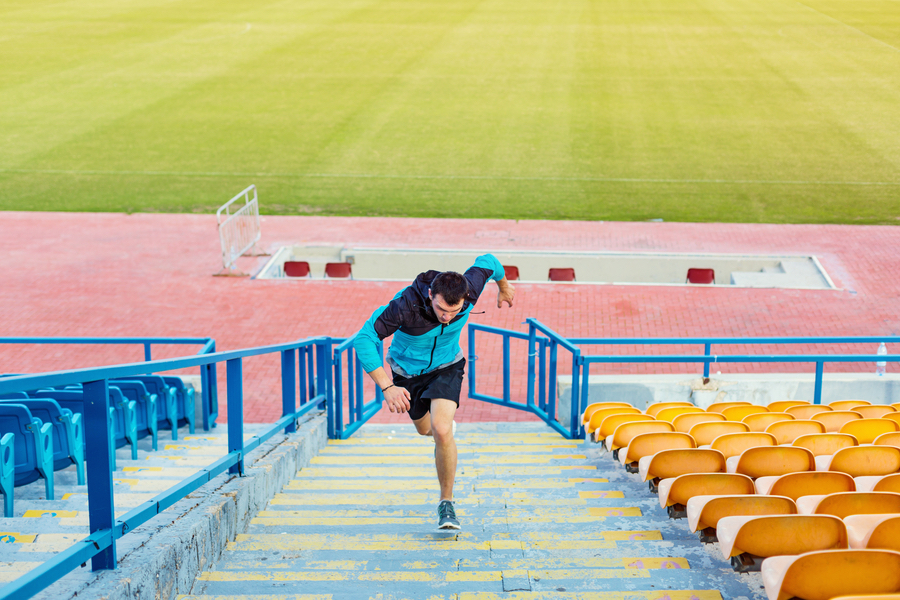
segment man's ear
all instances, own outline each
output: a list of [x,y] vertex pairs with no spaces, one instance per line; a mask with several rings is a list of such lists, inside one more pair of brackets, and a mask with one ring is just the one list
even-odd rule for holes
[[429,299],[433,300],[433,296],[432,293],[431,288],[429,288],[428,293]]

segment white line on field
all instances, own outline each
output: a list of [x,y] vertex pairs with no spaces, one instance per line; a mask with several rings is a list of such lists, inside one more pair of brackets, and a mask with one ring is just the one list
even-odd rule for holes
[[376,179],[467,180],[553,181],[631,183],[715,184],[801,185],[846,186],[900,186],[900,181],[815,181],[793,180],[747,180],[701,179],[640,178],[557,176],[540,177],[475,175],[422,175],[331,173],[276,173],[254,172],[182,172],[176,171],[94,170],[34,169],[0,169],[0,173],[17,174],[57,174],[118,176],[127,175],[150,176],[219,177],[323,178]]

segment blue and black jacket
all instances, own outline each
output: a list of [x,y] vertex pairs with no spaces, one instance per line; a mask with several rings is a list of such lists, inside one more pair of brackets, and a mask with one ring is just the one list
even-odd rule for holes
[[477,258],[475,262],[464,274],[468,284],[468,290],[461,312],[448,323],[442,324],[433,311],[429,294],[431,283],[440,272],[432,270],[419,274],[411,285],[400,291],[387,305],[379,307],[366,322],[355,338],[354,347],[366,372],[370,372],[383,365],[376,348],[378,341],[394,335],[389,354],[389,362],[396,372],[408,377],[416,376],[457,361],[462,354],[459,344],[460,333],[468,318],[469,314],[489,280],[500,281],[505,275],[503,267],[493,255],[485,254]]

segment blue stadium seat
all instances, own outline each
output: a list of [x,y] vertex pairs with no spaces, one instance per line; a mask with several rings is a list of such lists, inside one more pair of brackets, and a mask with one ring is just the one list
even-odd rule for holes
[[42,423],[40,419],[34,417],[25,405],[13,403],[0,403],[0,434],[14,433],[14,450],[12,454],[15,461],[14,474],[14,487],[25,485],[44,477],[47,500],[54,500],[53,457],[52,450],[53,446],[52,435],[53,427],[51,423]]
[[22,404],[30,410],[33,416],[39,419],[44,423],[51,423],[53,427],[53,471],[68,468],[71,464],[76,464],[77,485],[85,485],[84,458],[84,440],[82,416],[60,406],[55,400],[47,398],[29,398],[22,400],[3,400],[4,403]]
[[110,383],[110,388],[117,388],[127,400],[135,402],[135,432],[138,439],[151,435],[153,451],[158,449],[157,420],[157,396],[149,392],[142,382],[137,381],[117,380]]
[[[176,390],[167,386],[161,376],[149,375],[129,377],[123,381],[137,381],[143,383],[150,394],[155,394],[158,399],[157,408],[157,429],[172,429],[172,439],[177,441],[178,417],[178,412]],[[110,379],[110,385],[118,385],[119,379]],[[184,411],[182,405],[182,417]]]
[[19,399],[28,399],[28,393],[24,392],[11,392],[0,394],[0,400]]
[[14,516],[15,464],[14,461],[15,454],[14,445],[15,435],[11,432],[2,435],[0,439],[0,490],[4,495],[4,517],[9,518]]
[[186,387],[181,377],[169,376],[161,376],[168,387],[175,389],[176,401],[178,412],[179,426],[187,423],[189,427],[189,433],[195,433],[195,418],[196,414],[195,395],[195,390],[191,387]]

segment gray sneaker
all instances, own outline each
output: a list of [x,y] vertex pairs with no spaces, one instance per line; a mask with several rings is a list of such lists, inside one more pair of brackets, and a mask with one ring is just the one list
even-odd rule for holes
[[453,504],[450,500],[442,500],[438,507],[439,520],[438,529],[449,529],[460,530],[461,526],[459,521],[456,516]]

